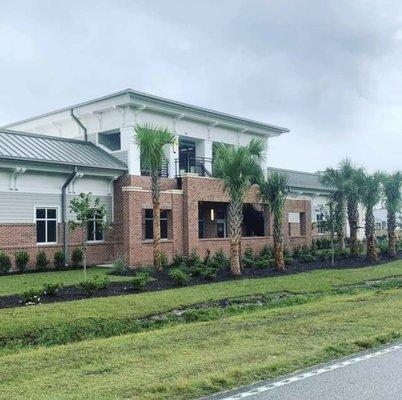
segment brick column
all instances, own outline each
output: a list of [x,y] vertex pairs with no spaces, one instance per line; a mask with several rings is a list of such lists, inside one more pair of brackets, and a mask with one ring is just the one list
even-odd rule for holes
[[183,203],[183,253],[186,255],[190,254],[191,250],[197,247],[199,238],[198,225],[198,197],[194,195],[193,190],[199,178],[190,176],[192,174],[187,174],[182,177]]

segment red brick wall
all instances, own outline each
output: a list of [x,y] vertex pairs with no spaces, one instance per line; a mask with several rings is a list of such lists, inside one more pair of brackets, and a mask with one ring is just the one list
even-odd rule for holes
[[[88,248],[88,263],[102,263],[111,261],[121,256],[132,266],[153,264],[153,250],[152,241],[146,240],[144,236],[143,221],[144,210],[152,207],[152,200],[150,190],[150,177],[127,176],[119,178],[115,183],[114,190],[114,222],[104,243],[91,244]],[[170,231],[168,240],[162,241],[162,249],[171,261],[174,254],[189,254],[194,248],[203,256],[207,250],[214,251],[222,249],[228,253],[230,240],[217,238],[207,239],[199,239],[198,226],[198,205],[199,201],[218,202],[229,202],[229,197],[224,188],[223,182],[217,179],[194,176],[184,176],[181,181],[181,190],[176,179],[162,179],[161,208],[170,210]],[[30,266],[33,267],[38,249],[44,249],[52,261],[55,250],[62,249],[62,235],[59,228],[59,242],[57,246],[37,246],[36,240],[35,224],[0,225],[0,249],[5,251],[13,257],[16,250],[23,248],[30,252],[31,257]],[[285,244],[289,247],[306,244],[311,244],[311,206],[310,201],[302,200],[288,200],[285,207],[284,222]],[[269,236],[262,237],[242,238],[242,251],[249,245],[258,253],[265,244],[272,245],[271,228],[272,219],[266,221],[265,230]],[[295,237],[288,237],[288,212],[299,212],[305,215],[304,225]],[[245,202],[258,203],[256,187],[250,189],[245,198]],[[70,233],[70,248],[76,247],[80,242],[80,232]]]
[[[30,257],[28,267],[35,270],[36,254],[41,250],[45,251],[50,261],[49,268],[53,268],[53,261],[54,255],[57,250],[62,250],[62,231],[61,224],[58,225],[58,243],[54,245],[37,245],[36,240],[36,228],[35,224],[0,224],[0,249],[10,256],[14,266],[14,258],[16,250],[26,250]],[[113,240],[113,231],[109,231],[105,236],[105,242],[99,243],[88,243],[87,258],[89,264],[93,264],[109,262],[115,260],[115,243]],[[73,249],[81,245],[82,241],[82,232],[78,230],[69,233],[69,246],[70,256]]]
[[[199,201],[216,202],[229,202],[229,197],[224,188],[223,182],[217,179],[194,176],[184,176],[181,181],[181,191],[178,190],[177,181],[173,179],[164,179],[162,183],[161,208],[171,210],[173,230],[168,240],[162,242],[162,249],[167,255],[170,260],[175,253],[188,254],[195,248],[202,257],[209,250],[213,252],[222,249],[227,253],[229,252],[229,239],[212,238],[208,239],[199,239],[198,226],[198,205]],[[145,208],[152,208],[152,200],[150,190],[150,179],[146,177],[128,177],[123,184],[122,206],[124,218],[123,229],[124,255],[128,263],[133,266],[152,264],[153,254],[152,241],[144,241],[143,217]],[[286,204],[284,216],[284,223],[285,243],[289,248],[300,245],[311,244],[311,208],[310,201],[289,199]],[[303,212],[306,217],[295,236],[287,237],[288,212]],[[242,238],[242,249],[248,246],[252,247],[256,252],[260,251],[265,244],[272,245],[272,236]],[[254,186],[246,195],[245,202],[258,203],[257,190]],[[272,219],[266,222],[266,232],[270,233]]]

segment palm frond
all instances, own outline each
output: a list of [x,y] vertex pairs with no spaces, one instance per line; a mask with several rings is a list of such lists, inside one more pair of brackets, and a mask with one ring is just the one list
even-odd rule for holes
[[135,126],[135,143],[139,146],[142,165],[154,173],[157,173],[161,168],[166,159],[165,151],[164,147],[167,145],[174,145],[174,134],[170,132],[167,128],[163,128],[149,123],[139,124]]

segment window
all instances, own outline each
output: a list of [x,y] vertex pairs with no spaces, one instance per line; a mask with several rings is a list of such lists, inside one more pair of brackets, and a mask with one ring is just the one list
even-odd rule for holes
[[104,146],[110,150],[112,151],[116,151],[121,150],[121,136],[120,131],[112,131],[110,132],[100,132],[98,135],[98,143]]
[[200,239],[205,237],[205,224],[204,213],[204,209],[200,208],[199,207],[198,214],[198,221],[199,237]]
[[91,219],[87,224],[87,242],[104,241],[103,222],[102,218],[100,214],[97,210],[93,210],[91,213],[90,218]]
[[218,210],[217,213],[217,237],[220,238],[226,238],[227,236],[227,227],[226,212],[223,210]]
[[35,213],[36,225],[37,239],[37,243],[57,243],[57,208],[36,208]]
[[[145,239],[153,239],[153,210],[151,209],[146,209],[145,212]],[[161,235],[161,239],[167,239],[168,237],[168,210],[162,210],[160,213],[160,221]]]

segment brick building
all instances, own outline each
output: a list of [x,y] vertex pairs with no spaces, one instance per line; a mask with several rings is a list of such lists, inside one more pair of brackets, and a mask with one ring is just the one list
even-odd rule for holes
[[[148,264],[152,262],[152,205],[148,172],[142,168],[137,147],[133,139],[135,124],[148,122],[169,128],[176,136],[176,145],[166,148],[167,163],[162,170],[161,225],[162,249],[170,258],[176,253],[187,254],[195,248],[201,256],[208,250],[229,250],[228,230],[226,212],[229,199],[221,180],[212,177],[213,145],[217,142],[240,146],[257,137],[268,141],[277,136],[289,132],[284,128],[258,122],[137,92],[131,89],[8,125],[0,130],[0,249],[13,256],[17,249],[27,248],[31,255],[31,267],[38,249],[44,249],[51,258],[57,248],[67,251],[80,244],[82,232],[71,233],[65,229],[69,220],[75,219],[69,210],[69,200],[82,192],[90,192],[106,205],[111,228],[104,232],[98,232],[95,218],[89,229],[89,262],[102,264],[123,256],[132,266]],[[319,175],[283,170],[289,176],[292,192],[287,202],[284,218],[285,242],[289,247],[311,243],[312,237],[320,234],[313,224],[320,216],[320,207],[327,203],[328,191],[319,184]],[[246,196],[244,209],[243,248],[249,246],[258,251],[266,244],[272,244],[271,223],[252,188]],[[271,172],[266,157],[261,169],[267,174]]]

